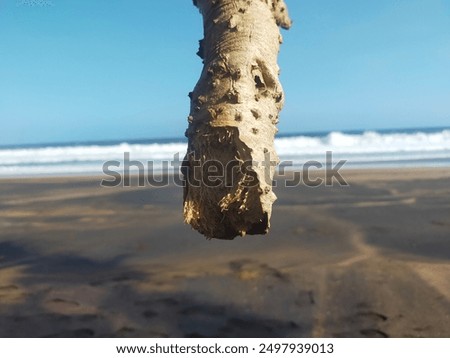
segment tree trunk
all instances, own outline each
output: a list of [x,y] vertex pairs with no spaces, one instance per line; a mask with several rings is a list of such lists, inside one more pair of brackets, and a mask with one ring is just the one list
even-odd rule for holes
[[184,181],[184,220],[208,238],[231,239],[239,235],[268,233],[272,206],[276,198],[272,190],[272,181],[278,158],[274,149],[274,139],[278,117],[284,101],[282,88],[278,79],[279,70],[277,58],[282,38],[278,27],[289,28],[291,23],[283,0],[193,0],[203,16],[204,28],[204,39],[200,41],[199,56],[203,59],[204,67],[195,89],[190,93],[191,107],[186,134],[188,138],[188,149],[183,165]]

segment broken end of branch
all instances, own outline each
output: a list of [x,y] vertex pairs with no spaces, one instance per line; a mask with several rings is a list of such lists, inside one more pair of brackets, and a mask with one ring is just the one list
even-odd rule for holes
[[[260,172],[261,168],[252,165],[251,150],[245,143],[240,140],[237,128],[225,127],[217,127],[207,129],[208,135],[198,135],[191,143],[190,148],[191,152],[187,154],[183,165],[185,178],[184,193],[184,214],[185,222],[208,238],[231,240],[238,236],[266,234],[269,230],[272,205],[276,198],[270,187],[265,183]],[[208,179],[211,169],[216,173],[213,180]],[[216,181],[220,177],[220,182]]]

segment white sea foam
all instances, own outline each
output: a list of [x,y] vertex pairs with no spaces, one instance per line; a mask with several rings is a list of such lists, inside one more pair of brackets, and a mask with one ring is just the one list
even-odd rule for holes
[[0,150],[0,165],[18,165],[49,164],[76,162],[102,161],[115,160],[123,160],[124,153],[128,152],[133,160],[158,160],[171,159],[175,153],[186,151],[186,144],[182,143],[156,144],[134,144],[122,143],[118,145],[106,146],[93,145],[89,146],[80,146],[32,148],[10,149]]
[[436,133],[426,133],[420,132],[408,134],[409,133],[398,133],[382,134],[375,132],[365,132],[362,134],[346,134],[339,132],[332,132],[325,136],[321,137],[315,137],[301,136],[280,138],[276,140],[276,146],[279,156],[303,154],[319,154],[330,150],[337,153],[347,154],[362,153],[395,153],[444,151],[450,150],[450,130],[444,130]]
[[[323,163],[327,150],[332,152],[334,161],[343,159],[347,161],[347,166],[366,167],[387,166],[435,166],[450,165],[450,129],[437,132],[393,133],[365,132],[360,134],[348,134],[340,132],[332,132],[324,136],[298,136],[277,138],[275,142],[276,149],[281,160],[293,161],[294,166],[299,166],[308,161],[314,160]],[[161,168],[161,161],[172,161],[176,153],[182,159],[186,150],[186,144],[181,142],[171,143],[133,144],[125,143],[110,145],[51,146],[37,148],[24,148],[0,149],[0,176],[4,176],[80,174],[101,174],[103,163],[114,160],[123,163],[124,159],[124,153],[129,153],[131,161],[152,162],[155,169]]]

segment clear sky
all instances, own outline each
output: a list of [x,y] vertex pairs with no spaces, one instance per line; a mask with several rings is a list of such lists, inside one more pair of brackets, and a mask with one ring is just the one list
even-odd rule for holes
[[[190,103],[187,94],[194,87],[201,70],[201,60],[195,55],[202,33],[201,16],[189,0],[152,1],[148,0],[0,0],[0,145],[30,143],[170,137],[183,137]],[[286,104],[281,116],[280,133],[334,130],[450,126],[450,0],[286,0],[294,23],[291,31],[283,31],[284,41],[280,56],[283,83],[286,93]]]

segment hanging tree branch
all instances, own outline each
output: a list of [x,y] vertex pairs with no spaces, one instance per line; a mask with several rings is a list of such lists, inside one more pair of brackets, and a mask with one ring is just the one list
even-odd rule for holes
[[272,205],[276,198],[272,190],[272,181],[278,158],[274,149],[274,139],[278,117],[284,101],[283,91],[278,78],[279,70],[277,58],[282,38],[278,27],[288,29],[291,24],[284,0],[193,0],[203,16],[204,30],[204,39],[200,41],[199,56],[203,59],[204,67],[196,87],[189,95],[191,99],[191,110],[188,118],[189,126],[186,132],[188,139],[188,149],[183,166],[185,180],[184,195],[184,220],[208,238],[232,239],[236,236],[248,234],[266,234],[269,228]]

